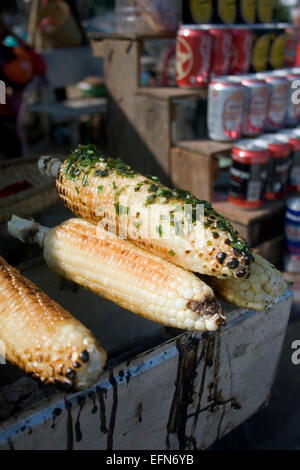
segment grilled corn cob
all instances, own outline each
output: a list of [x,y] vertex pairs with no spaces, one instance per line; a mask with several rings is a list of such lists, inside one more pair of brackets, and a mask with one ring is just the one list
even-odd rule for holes
[[215,330],[226,320],[211,288],[193,274],[182,269],[137,247],[125,240],[120,239],[115,235],[82,219],[70,219],[47,232],[34,222],[14,216],[9,225],[9,232],[23,241],[31,241],[38,240],[44,250],[44,257],[47,265],[60,275],[79,284],[129,310],[146,318],[166,325],[184,329],[205,331],[210,330]]
[[89,331],[66,311],[40,290],[30,281],[22,276],[19,271],[8,265],[4,259],[0,257],[0,339],[3,346],[6,358],[15,365],[45,383],[52,383],[64,389],[83,389],[95,382],[101,374],[106,360],[106,354]]
[[119,159],[106,159],[92,146],[79,146],[60,167],[58,161],[49,157],[41,157],[39,166],[42,173],[57,176],[56,183],[58,192],[63,202],[73,213],[94,224],[101,223],[106,229],[130,240],[135,244],[160,257],[191,271],[223,278],[245,278],[249,275],[252,256],[244,240],[234,231],[233,227],[216,212],[208,202],[199,200],[186,191],[176,189],[171,190],[163,186],[156,177],[145,177],[133,171]]
[[251,269],[251,274],[247,280],[239,281],[227,279],[223,280],[212,277],[205,276],[205,281],[209,283],[220,297],[229,302],[238,306],[258,310],[263,310],[267,308],[278,301],[288,287],[281,273],[270,263],[258,254],[254,254],[255,261],[253,263]]

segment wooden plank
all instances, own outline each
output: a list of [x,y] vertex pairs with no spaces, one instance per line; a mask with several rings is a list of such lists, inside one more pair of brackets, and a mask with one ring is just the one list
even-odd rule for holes
[[28,43],[31,47],[35,47],[36,46],[35,41],[35,34],[38,27],[37,23],[38,19],[38,15],[41,3],[40,0],[32,0],[30,7],[30,11],[28,25]]
[[227,201],[217,202],[213,204],[216,210],[226,217],[230,217],[231,220],[239,222],[244,225],[248,225],[266,218],[267,217],[271,217],[277,213],[282,211],[285,206],[285,200],[277,201],[265,202],[263,206],[259,208],[255,209],[248,210],[241,208],[243,207],[236,206]]
[[210,156],[188,151],[180,148],[173,148],[171,152],[171,178],[174,185],[182,189],[188,190],[201,199],[212,201],[213,195],[213,184],[218,164],[217,160]]
[[235,229],[239,232],[241,236],[245,238],[251,246],[255,246],[278,235],[283,234],[284,220],[284,215],[285,201],[280,201],[266,202],[261,208],[253,210],[246,210],[232,204],[227,201],[214,203],[214,208],[227,219],[231,222]]
[[139,87],[136,93],[139,96],[146,96],[153,99],[167,101],[175,99],[196,97],[195,98],[207,98],[207,89],[189,89],[174,87]]
[[16,417],[0,425],[0,449],[84,449],[153,450],[168,449],[179,450],[204,449],[239,425],[268,402],[278,363],[292,303],[291,291],[287,291],[279,302],[270,309],[266,316],[260,312],[237,309],[227,306],[228,325],[219,332],[203,335],[193,332],[186,332],[166,343],[107,371],[97,385],[83,392],[65,395],[57,394]]
[[111,33],[99,32],[91,32],[87,33],[88,38],[96,42],[104,39],[123,40],[133,40],[133,41],[137,40],[141,41],[146,40],[150,40],[169,39],[176,38],[176,31],[172,32],[165,31],[161,33],[140,33],[136,32],[128,33],[130,32],[123,33],[119,33],[115,32]]
[[94,41],[96,40],[91,40],[91,45],[94,58],[95,57],[104,57],[105,53],[106,43],[107,45],[106,41],[102,40]]
[[214,141],[207,139],[205,140],[200,140],[182,141],[176,142],[176,146],[180,148],[204,155],[211,156],[215,156],[219,154],[231,152],[230,151],[232,147],[232,143],[220,142]]
[[283,252],[284,246],[284,235],[278,235],[278,236],[264,242],[254,247],[253,250],[256,253],[262,256],[276,266],[280,266],[282,259]]

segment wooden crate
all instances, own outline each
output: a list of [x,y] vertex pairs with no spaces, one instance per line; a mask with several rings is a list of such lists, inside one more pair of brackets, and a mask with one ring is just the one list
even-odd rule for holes
[[252,247],[256,246],[266,241],[283,234],[284,224],[285,202],[283,201],[266,202],[261,208],[252,210],[245,210],[226,201],[224,202],[217,202],[213,204],[214,208],[222,215],[231,222],[236,229],[248,242]]
[[232,144],[215,142],[210,140],[198,140],[196,141],[186,141],[178,142],[171,152],[171,179],[174,185],[191,192],[201,199],[213,201],[214,182],[217,178],[218,170],[218,156],[226,154],[231,150]]
[[281,268],[284,250],[284,235],[279,235],[271,239],[265,241],[252,248],[254,252],[259,254],[276,266]]
[[[229,323],[218,332],[207,334],[177,330],[172,338],[156,346],[161,326],[133,315],[80,288],[80,295],[61,287],[59,279],[42,265],[32,265],[23,270],[24,274],[31,279],[38,282],[39,286],[93,329],[96,336],[109,351],[109,368],[96,385],[83,392],[68,394],[56,393],[19,412],[0,425],[0,449],[114,449],[118,450],[147,449],[173,449],[177,450],[205,448],[240,424],[268,402],[286,330],[292,299],[291,292],[287,291],[277,304],[267,312],[251,311],[223,303]],[[136,343],[143,335],[144,349],[139,356],[133,349],[129,357],[130,344]],[[115,354],[117,339],[120,344],[126,345],[126,360]],[[154,347],[150,349],[145,339],[152,334]]]

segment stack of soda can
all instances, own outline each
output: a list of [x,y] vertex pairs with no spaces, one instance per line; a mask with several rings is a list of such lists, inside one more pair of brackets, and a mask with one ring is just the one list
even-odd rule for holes
[[222,76],[236,74],[254,73],[286,67],[292,67],[295,61],[298,37],[298,30],[286,24],[260,24],[250,25],[244,24],[234,25],[214,24],[192,25],[181,25],[177,35],[176,56],[176,78],[178,87],[197,88],[207,86],[211,78]]
[[182,16],[185,23],[196,23],[200,24],[207,23],[221,23],[225,24],[240,23],[252,24],[257,22],[268,23],[273,20],[273,0],[190,0],[186,0],[182,2],[183,6]]
[[232,152],[232,165],[230,170],[229,201],[235,205],[248,209],[259,208],[267,200],[279,200],[284,198],[288,193],[300,191],[300,128],[291,129],[287,128],[274,133],[263,134],[257,138],[251,139],[242,139],[235,143]]
[[234,141],[242,137],[254,137],[266,131],[276,131],[287,126],[295,126],[300,125],[300,68],[292,68],[262,73],[227,76],[213,79],[209,85],[208,96],[207,122],[209,139],[220,141]]

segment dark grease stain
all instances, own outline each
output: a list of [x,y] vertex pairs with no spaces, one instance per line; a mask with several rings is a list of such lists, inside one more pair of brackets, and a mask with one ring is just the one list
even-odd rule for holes
[[91,410],[92,415],[93,414],[96,414],[97,410],[98,412],[98,407],[96,403],[96,393],[92,391],[88,393],[88,397],[92,400],[93,406]]
[[9,446],[10,451],[11,450],[15,450],[15,448],[11,439],[9,438],[8,437],[7,442]]
[[55,428],[55,423],[56,419],[62,412],[61,408],[56,408],[53,410],[52,417],[52,421],[51,428]]
[[75,424],[75,431],[76,441],[79,442],[82,440],[82,434],[80,422],[80,416],[86,401],[86,400],[85,396],[79,396],[77,399],[79,407],[79,409],[77,417]]
[[166,447],[170,450],[170,434],[176,434],[177,436],[179,450],[184,450],[187,446],[186,425],[188,417],[188,406],[193,402],[194,385],[194,381],[197,375],[197,355],[199,344],[199,339],[189,336],[187,337],[181,337],[176,341],[176,345],[179,352],[177,375],[175,385],[175,390],[169,415],[167,427]]
[[112,450],[113,448],[113,436],[115,425],[116,416],[118,401],[118,394],[117,383],[112,371],[110,371],[110,376],[109,380],[113,388],[113,400],[112,404],[110,420],[109,425],[107,440],[107,450]]
[[[219,385],[220,373],[221,347],[221,334],[219,330],[207,340],[206,345],[204,345],[205,353],[204,363],[202,373],[202,377],[200,385],[198,404],[196,411],[194,415],[194,420],[192,430],[192,436],[195,432],[198,419],[200,414],[205,411],[212,413],[217,412],[221,407],[220,419],[217,428],[217,441],[221,436],[221,430],[226,411],[226,405],[230,404],[232,408],[237,409],[241,408],[234,397],[225,400]],[[209,404],[206,406],[201,408],[201,400],[203,392],[205,388],[205,381],[207,368],[213,366],[213,372],[212,381],[207,385],[208,393],[208,400]],[[201,449],[205,445],[205,441],[200,447]]]
[[130,381],[131,375],[130,371],[128,370],[126,374],[126,379],[127,385],[128,385]]
[[142,421],[142,410],[143,412],[142,402],[139,402],[137,406],[137,414],[138,422],[141,423]]
[[73,444],[74,440],[73,435],[73,422],[71,410],[72,408],[72,404],[70,401],[66,400],[65,402],[65,406],[67,411],[67,450],[73,450]]
[[96,386],[96,392],[98,396],[99,402],[100,423],[100,431],[105,434],[109,432],[108,431],[106,424],[106,417],[105,400],[107,393],[107,389]]
[[193,449],[197,450],[197,444],[195,439],[193,436],[195,432],[197,425],[199,415],[201,411],[201,406],[202,398],[205,387],[207,369],[211,367],[213,363],[213,359],[215,344],[215,336],[209,336],[203,338],[202,345],[201,354],[200,352],[199,362],[203,361],[203,365],[198,395],[198,399],[197,406],[195,414],[193,418],[192,429],[191,435],[189,439]]

